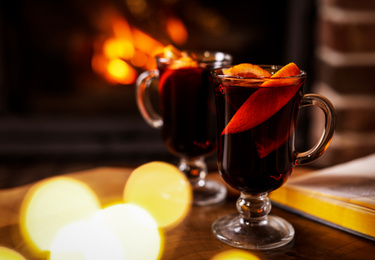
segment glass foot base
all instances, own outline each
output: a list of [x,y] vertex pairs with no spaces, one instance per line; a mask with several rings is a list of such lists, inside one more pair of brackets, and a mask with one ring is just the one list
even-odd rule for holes
[[272,215],[268,215],[267,219],[259,222],[248,222],[244,223],[244,221],[240,219],[238,214],[234,215],[229,215],[215,221],[212,226],[213,233],[221,241],[231,246],[244,249],[250,249],[263,250],[274,249],[288,244],[294,238],[294,229],[292,225],[282,218]]
[[216,204],[224,200],[226,196],[227,192],[227,191],[226,187],[222,184],[216,181],[212,180],[206,180],[204,185],[202,186],[193,186],[193,204],[199,206],[206,206]]

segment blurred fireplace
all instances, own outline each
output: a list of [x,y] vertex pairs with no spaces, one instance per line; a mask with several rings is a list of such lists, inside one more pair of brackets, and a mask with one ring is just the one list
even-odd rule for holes
[[[141,72],[152,67],[152,53],[166,44],[172,44],[182,49],[203,49],[224,51],[232,54],[236,63],[245,62],[283,64],[293,60],[303,69],[310,71],[315,1],[284,0],[280,1],[232,1],[228,4],[221,4],[217,1],[147,0],[60,0],[56,1],[40,0],[15,0],[0,2],[1,21],[0,78],[0,155],[1,161],[19,160],[26,157],[45,160],[61,158],[114,161],[131,164],[153,160],[173,160],[162,144],[157,131],[144,123],[137,110],[134,96],[134,79]],[[109,65],[113,58],[118,60],[119,70],[110,71]],[[131,77],[125,79],[126,69],[130,69]],[[129,49],[116,49],[121,44]],[[153,50],[145,50],[152,45]],[[309,83],[304,87],[309,88]]]

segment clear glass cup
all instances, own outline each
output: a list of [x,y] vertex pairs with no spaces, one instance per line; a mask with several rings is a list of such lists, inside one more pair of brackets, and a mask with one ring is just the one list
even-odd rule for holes
[[[188,61],[165,58],[163,55],[156,56],[157,70],[143,72],[138,78],[136,84],[136,98],[139,110],[147,123],[153,127],[160,129],[163,141],[170,152],[180,158],[178,168],[187,175],[193,189],[193,204],[201,206],[215,204],[225,199],[227,191],[224,185],[219,182],[206,179],[207,169],[205,157],[215,152],[217,147],[216,126],[216,111],[213,91],[209,84],[210,71],[215,68],[230,65],[232,58],[228,53],[204,51],[189,53],[198,66],[189,66]],[[153,81],[158,81],[158,88],[160,109],[156,110],[152,103],[150,87]]]
[[[225,216],[215,221],[212,226],[213,232],[218,239],[234,247],[261,250],[277,248],[290,242],[294,236],[294,228],[289,222],[282,218],[270,214],[271,204],[267,194],[281,186],[288,180],[294,166],[309,163],[321,156],[328,147],[333,135],[335,126],[335,111],[330,101],[320,95],[312,94],[303,95],[302,88],[307,74],[302,69],[300,75],[294,77],[267,79],[271,86],[260,86],[266,79],[223,75],[222,69],[217,69],[212,72],[212,87],[214,88],[217,111],[218,135],[218,165],[219,171],[226,183],[242,193],[236,203],[238,214]],[[308,151],[300,153],[294,149],[295,131],[299,109],[308,106],[318,106],[325,114],[325,128],[320,140]],[[282,67],[270,65],[262,67],[273,74]]]

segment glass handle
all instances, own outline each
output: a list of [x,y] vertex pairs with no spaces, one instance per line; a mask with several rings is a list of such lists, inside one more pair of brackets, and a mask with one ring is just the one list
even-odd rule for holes
[[319,141],[315,145],[314,147],[309,150],[305,152],[299,153],[296,154],[296,158],[295,163],[297,165],[306,164],[311,162],[320,157],[328,147],[332,139],[336,124],[336,119],[335,110],[333,106],[329,100],[322,96],[315,94],[307,94],[302,97],[301,105],[300,103],[300,108],[310,106],[317,106],[324,112],[325,118],[325,125],[324,130]]
[[161,128],[163,125],[163,121],[161,117],[155,110],[152,105],[150,97],[150,88],[152,81],[159,78],[159,74],[158,70],[154,70],[150,71],[146,71],[139,75],[136,82],[136,99],[138,108],[142,116],[146,122],[150,125],[155,128]]

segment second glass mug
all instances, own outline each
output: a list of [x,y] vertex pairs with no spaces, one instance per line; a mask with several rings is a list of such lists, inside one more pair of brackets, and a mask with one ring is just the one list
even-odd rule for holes
[[[335,126],[335,111],[329,100],[317,94],[302,94],[302,88],[307,74],[300,69],[300,75],[289,77],[272,78],[256,77],[225,76],[222,69],[213,70],[212,87],[214,88],[217,108],[218,136],[218,168],[224,180],[232,187],[242,193],[236,203],[238,213],[225,216],[215,221],[212,226],[213,232],[218,239],[234,247],[250,249],[273,249],[287,244],[294,238],[294,227],[287,221],[277,216],[267,214],[271,211],[271,203],[268,197],[268,193],[278,188],[286,182],[294,166],[311,162],[321,156],[328,146],[332,138]],[[295,149],[294,138],[299,108],[316,105],[322,110],[325,116],[325,128],[319,141],[309,151],[298,153]],[[280,70],[281,66],[265,65],[261,68],[273,74]]]
[[[143,72],[136,81],[136,98],[138,107],[145,121],[154,128],[160,129],[164,143],[170,152],[180,158],[178,167],[187,177],[192,185],[193,193],[193,205],[205,206],[218,203],[225,199],[227,191],[224,185],[219,182],[206,179],[207,167],[204,157],[213,153],[217,148],[216,125],[216,116],[214,94],[209,84],[210,70],[220,67],[231,65],[232,57],[228,54],[220,52],[201,51],[188,54],[192,57],[198,66],[185,66],[184,60],[166,58],[162,55],[156,55],[157,70]],[[153,81],[158,81],[158,88],[160,107],[160,115],[152,104],[150,87]]]

